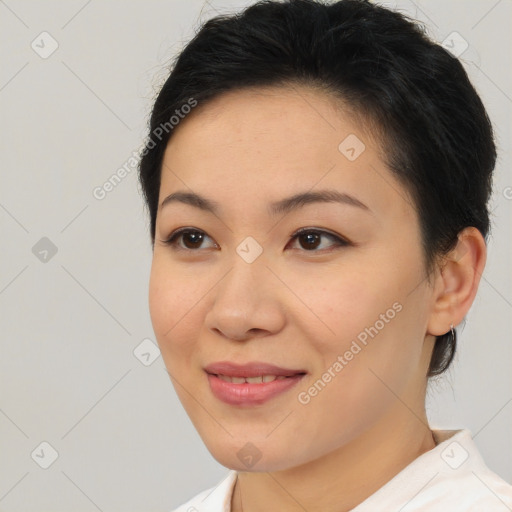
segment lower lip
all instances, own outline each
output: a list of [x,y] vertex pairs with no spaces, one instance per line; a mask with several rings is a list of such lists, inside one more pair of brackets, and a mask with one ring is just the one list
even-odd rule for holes
[[231,405],[249,406],[262,404],[274,397],[290,389],[298,383],[304,375],[299,375],[288,377],[284,379],[277,379],[271,382],[265,383],[244,383],[238,384],[227,382],[212,374],[207,374],[212,393],[220,400]]

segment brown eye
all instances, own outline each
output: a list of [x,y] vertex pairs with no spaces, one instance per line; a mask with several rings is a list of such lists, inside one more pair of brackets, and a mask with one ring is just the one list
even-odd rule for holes
[[311,232],[311,233],[302,234],[298,236],[298,240],[299,240],[302,247],[308,249],[315,249],[320,243],[322,236],[321,234]]
[[[174,232],[167,240],[163,241],[166,245],[169,245],[178,250],[189,250],[194,251],[202,248],[201,246],[206,238],[211,238],[202,231],[188,228],[183,228]],[[180,244],[180,239],[182,243]]]
[[182,238],[183,242],[186,248],[191,249],[197,249],[202,244],[204,236],[202,233],[195,231],[197,232],[182,232]]
[[292,237],[292,240],[297,240],[302,248],[309,252],[319,252],[327,248],[323,247],[319,250],[315,250],[322,244],[322,239],[326,238],[334,241],[334,243],[329,245],[332,247],[341,247],[351,245],[348,241],[334,234],[321,230],[317,230],[309,228],[298,230]]

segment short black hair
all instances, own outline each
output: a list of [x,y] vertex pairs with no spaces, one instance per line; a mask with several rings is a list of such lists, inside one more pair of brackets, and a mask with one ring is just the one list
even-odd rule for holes
[[[154,241],[163,154],[172,132],[169,119],[192,100],[201,105],[227,91],[270,86],[307,85],[318,88],[339,99],[368,124],[379,138],[387,166],[410,193],[420,220],[425,268],[429,277],[437,259],[455,247],[461,230],[469,226],[475,226],[487,241],[490,224],[487,204],[492,190],[492,173],[497,159],[492,126],[482,102],[459,60],[441,46],[429,39],[423,26],[403,14],[364,0],[340,0],[332,3],[316,0],[261,0],[234,15],[220,15],[208,20],[173,61],[170,73],[155,101],[149,124],[149,136],[140,159],[139,176],[150,219],[151,236]],[[448,332],[436,339],[427,376],[439,375],[448,368],[455,354],[456,334]]]

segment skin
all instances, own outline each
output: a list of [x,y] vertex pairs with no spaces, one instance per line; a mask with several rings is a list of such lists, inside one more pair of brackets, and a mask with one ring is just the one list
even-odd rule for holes
[[[459,236],[459,243],[427,280],[421,244],[419,222],[412,200],[385,165],[377,139],[326,94],[303,86],[232,91],[194,109],[175,130],[164,155],[159,203],[175,191],[194,192],[220,203],[217,215],[175,201],[158,209],[149,296],[151,319],[165,364],[182,404],[211,454],[222,465],[240,471],[231,503],[233,512],[281,511],[341,512],[355,507],[425,451],[435,446],[425,413],[426,374],[436,335],[444,334],[463,320],[474,298],[485,263],[486,245],[476,228],[466,228]],[[296,387],[260,405],[250,407],[226,405],[212,394],[203,367],[222,359],[236,362],[263,361],[287,368],[305,369],[308,373]],[[309,389],[365,329],[371,326],[397,302],[402,308],[307,404],[299,403],[298,394]],[[313,203],[282,215],[269,216],[267,204],[300,192],[332,189],[357,197],[369,210],[335,202]],[[296,230],[304,227],[326,230],[350,241],[343,247],[324,234],[314,249],[308,248],[307,239],[291,237]],[[186,236],[178,237],[179,250],[162,242],[181,226],[193,228],[206,234],[201,246]],[[337,147],[351,133],[365,143],[365,150],[352,162]],[[235,250],[248,235],[254,238],[264,251],[250,264]],[[236,454],[250,441],[262,457],[250,469]]]

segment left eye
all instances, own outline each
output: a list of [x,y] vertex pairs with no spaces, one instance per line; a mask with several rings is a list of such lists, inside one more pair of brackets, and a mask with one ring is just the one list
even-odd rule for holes
[[[162,242],[170,246],[174,249],[181,250],[191,250],[193,251],[199,248],[203,241],[205,237],[210,238],[204,232],[194,229],[186,228],[177,230],[166,240]],[[187,240],[187,243],[192,246],[185,245],[184,247],[180,244],[177,243],[181,238],[183,241]]]
[[345,246],[350,245],[348,241],[334,234],[324,231],[307,228],[303,228],[292,235],[292,240],[297,240],[301,245],[304,248],[309,252],[319,252],[315,250],[321,246],[321,238],[328,238],[334,241],[334,246]]

